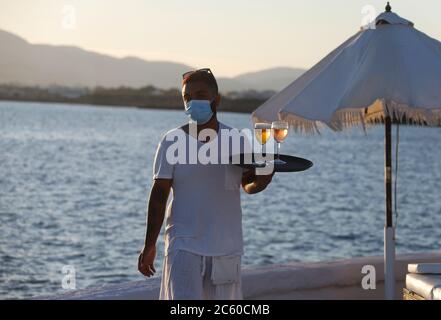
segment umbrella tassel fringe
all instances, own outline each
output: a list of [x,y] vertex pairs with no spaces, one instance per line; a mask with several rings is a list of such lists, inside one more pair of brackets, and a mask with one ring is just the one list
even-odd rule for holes
[[[333,116],[329,123],[325,122],[332,130],[339,131],[356,126],[361,125],[365,133],[367,129],[375,125],[384,123],[387,115],[391,116],[393,123],[397,123],[413,125],[438,127],[441,126],[441,108],[437,109],[430,109],[410,107],[406,105],[397,103],[392,101],[386,104],[385,100],[378,100],[373,104],[366,108],[350,108],[338,110]],[[293,114],[280,112],[279,119],[288,122],[293,130],[297,133],[308,135],[321,134],[320,128],[324,127],[324,122],[307,119]],[[268,122],[253,115],[254,122],[261,121]]]

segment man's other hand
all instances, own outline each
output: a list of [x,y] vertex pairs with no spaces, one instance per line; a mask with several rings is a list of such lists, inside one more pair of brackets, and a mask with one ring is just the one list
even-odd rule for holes
[[156,271],[153,264],[156,256],[156,246],[145,246],[141,252],[138,259],[138,270],[145,276],[149,277],[153,276]]

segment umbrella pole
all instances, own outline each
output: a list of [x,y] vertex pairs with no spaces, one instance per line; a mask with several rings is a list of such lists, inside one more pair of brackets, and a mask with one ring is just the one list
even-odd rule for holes
[[384,261],[385,283],[385,297],[387,300],[391,300],[395,298],[395,239],[394,235],[395,231],[393,226],[392,209],[392,165],[391,148],[392,150],[391,137],[392,122],[390,116],[386,116],[385,121],[385,173],[384,177],[385,183],[386,207],[386,212],[384,232]]

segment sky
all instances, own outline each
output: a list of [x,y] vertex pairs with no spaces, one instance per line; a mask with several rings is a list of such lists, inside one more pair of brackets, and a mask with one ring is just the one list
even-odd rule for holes
[[[363,21],[384,11],[386,1],[372,0],[335,0],[331,1],[270,0],[120,0],[0,0],[0,29],[14,33],[33,43],[72,45],[118,57],[135,56],[148,60],[156,60],[180,62],[195,67],[210,67],[217,76],[231,76],[278,66],[309,68],[346,39],[358,31]],[[415,23],[416,28],[437,39],[441,39],[441,20],[439,16],[441,1],[437,0],[418,1],[412,0],[396,0],[390,2],[394,12]]]

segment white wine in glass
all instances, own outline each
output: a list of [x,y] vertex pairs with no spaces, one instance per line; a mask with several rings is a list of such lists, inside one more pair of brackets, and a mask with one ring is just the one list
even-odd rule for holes
[[261,146],[262,155],[265,156],[265,144],[267,143],[271,136],[271,124],[263,123],[256,123],[254,127],[254,131],[256,139],[261,145],[262,147]]
[[277,143],[277,153],[275,161],[274,159],[274,164],[285,164],[286,162],[280,159],[280,143],[284,141],[288,134],[288,132],[289,126],[287,122],[281,121],[274,121],[271,126],[274,138],[274,139]]
[[256,138],[261,145],[264,146],[270,138],[271,134],[271,126],[268,124],[257,123],[255,126],[255,134]]

